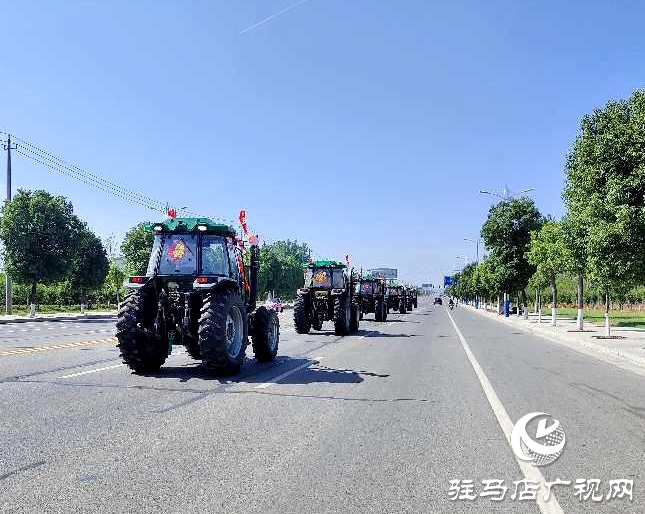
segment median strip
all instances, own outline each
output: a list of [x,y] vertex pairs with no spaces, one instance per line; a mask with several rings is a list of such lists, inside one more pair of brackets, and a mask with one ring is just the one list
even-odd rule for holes
[[0,351],[0,357],[18,355],[36,353],[59,349],[65,349],[84,346],[90,346],[109,343],[115,343],[118,339],[115,337],[110,337],[89,341],[85,341],[65,343],[52,344],[41,346],[26,348],[20,348],[9,350],[4,350]]

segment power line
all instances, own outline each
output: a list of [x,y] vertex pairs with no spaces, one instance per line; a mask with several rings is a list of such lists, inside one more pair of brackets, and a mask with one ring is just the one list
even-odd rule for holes
[[[83,183],[88,186],[97,189],[131,203],[156,211],[166,213],[171,206],[167,202],[152,198],[140,192],[122,186],[99,175],[89,172],[58,157],[51,152],[44,150],[33,143],[12,135],[12,140],[16,145],[15,152],[29,159],[46,167],[51,171],[58,172]],[[193,217],[205,217],[185,208],[172,207],[179,213]],[[208,216],[219,222],[226,222],[233,226],[234,222],[213,216]],[[0,131],[1,135],[10,136],[7,132]]]

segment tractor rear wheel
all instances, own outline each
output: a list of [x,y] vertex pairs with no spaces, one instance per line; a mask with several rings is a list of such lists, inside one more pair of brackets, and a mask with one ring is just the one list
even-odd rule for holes
[[350,320],[350,324],[349,331],[354,332],[358,331],[359,327],[359,315],[360,309],[357,305],[352,303],[351,308]]
[[152,291],[140,289],[131,293],[125,300],[117,315],[116,332],[118,342],[117,346],[120,350],[120,355],[126,365],[137,373],[143,373],[157,371],[164,363],[168,355],[168,342],[166,338],[154,334],[154,325],[157,303]]
[[344,295],[336,298],[334,301],[334,329],[336,335],[348,335],[350,328],[351,308],[349,296]]
[[227,375],[238,372],[244,360],[247,344],[248,321],[244,304],[239,294],[235,291],[225,289],[211,293],[205,298],[201,311],[198,334],[203,365],[218,374]]
[[255,312],[253,316],[252,344],[255,357],[258,361],[265,362],[269,362],[275,359],[278,350],[279,340],[279,323],[277,313],[261,305]]
[[298,334],[308,334],[311,328],[311,322],[309,314],[309,299],[304,296],[298,296],[295,301],[294,306],[294,321],[295,329]]

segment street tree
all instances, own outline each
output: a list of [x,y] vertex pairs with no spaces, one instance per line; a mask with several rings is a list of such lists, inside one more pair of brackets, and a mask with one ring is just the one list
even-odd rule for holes
[[72,224],[73,238],[73,263],[70,278],[71,286],[79,291],[81,307],[82,312],[87,302],[87,290],[97,288],[103,284],[108,271],[109,262],[102,242],[90,229],[86,223],[74,216]]
[[569,259],[567,266],[567,271],[577,277],[577,329],[581,331],[584,329],[584,284],[587,273],[588,261],[588,238],[589,228],[583,217],[579,216],[570,210],[561,222],[562,228],[561,233],[567,252]]
[[618,293],[645,280],[645,144],[645,90],[638,90],[627,100],[608,102],[605,107],[583,117],[579,133],[567,157],[565,187],[563,195],[569,215],[583,222],[586,229],[586,243],[588,271],[593,282],[603,287],[605,296],[607,333],[609,333],[609,302],[611,292]]
[[529,280],[535,271],[535,266],[528,262],[526,255],[530,242],[530,236],[531,232],[539,229],[544,221],[542,216],[531,199],[524,197],[515,199],[504,200],[491,207],[487,219],[482,226],[481,235],[483,240],[493,259],[495,272],[495,279],[500,290],[504,292],[518,292],[521,296],[523,305],[527,309],[527,298],[525,290]]
[[154,239],[154,234],[144,228],[149,222],[141,222],[136,225],[126,232],[124,239],[121,245],[121,251],[123,255],[127,273],[133,275],[142,275],[146,272]]
[[535,272],[538,276],[538,282],[548,280],[552,293],[552,304],[551,308],[552,318],[551,325],[556,326],[557,307],[558,301],[556,280],[558,275],[566,271],[571,261],[569,254],[562,235],[562,226],[560,222],[554,221],[548,221],[538,230],[532,232],[530,244],[526,257],[529,263],[534,266]]
[[73,206],[67,199],[61,196],[54,196],[44,190],[30,191],[19,189],[11,201],[7,202],[3,208],[0,223],[0,237],[4,244],[4,257],[6,272],[19,283],[28,284],[31,288],[29,299],[33,315],[38,284],[52,284],[68,277],[74,262],[72,225],[74,221]]

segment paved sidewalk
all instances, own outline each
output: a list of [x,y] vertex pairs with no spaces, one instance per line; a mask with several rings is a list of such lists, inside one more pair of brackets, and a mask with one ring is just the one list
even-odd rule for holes
[[[551,326],[551,317],[542,315],[542,321],[538,324],[538,314],[530,314],[528,321],[516,315],[511,315],[507,318],[494,311],[486,311],[462,304],[457,308],[467,308],[482,315],[521,329],[531,332],[581,352],[634,371],[633,367],[640,368],[639,374],[645,374],[645,329],[630,327],[611,327],[611,339],[598,338],[605,335],[605,327],[594,325],[589,322],[585,322],[583,332],[576,330],[576,319],[561,317],[557,318],[555,327]],[[629,366],[621,366],[622,363]]]
[[37,322],[48,321],[70,321],[88,319],[107,318],[116,317],[116,311],[91,311],[81,315],[80,311],[77,313],[60,313],[42,314],[36,313],[36,317],[30,317],[27,315],[0,315],[0,324],[15,323]]

